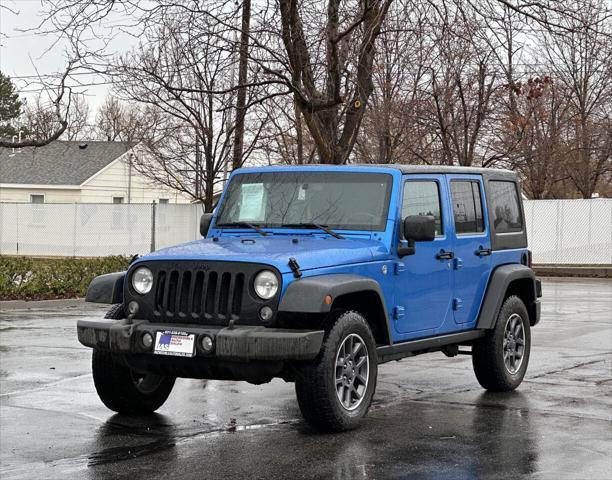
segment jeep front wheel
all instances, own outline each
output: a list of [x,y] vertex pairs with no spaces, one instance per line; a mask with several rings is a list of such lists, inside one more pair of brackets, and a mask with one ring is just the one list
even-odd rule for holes
[[473,345],[472,352],[473,367],[477,378],[481,386],[490,391],[510,391],[516,389],[523,380],[528,365],[531,344],[530,327],[528,312],[522,300],[516,296],[510,296],[504,302],[498,316],[495,327]]
[[94,384],[99,397],[107,408],[119,413],[137,415],[142,415],[152,413],[163,405],[169,396],[175,383],[175,378],[148,373],[139,373],[116,361],[110,352],[94,348],[92,359],[92,369]]
[[357,427],[369,409],[376,386],[377,376],[377,360],[376,345],[370,329],[364,317],[353,310],[341,313],[327,334],[319,356],[315,360],[300,367],[296,380],[296,393],[300,409],[307,422],[317,429],[323,431],[343,431]]
[[[146,373],[136,372],[120,362],[109,351],[94,349],[92,357],[92,369],[94,384],[99,397],[107,408],[119,413],[130,414],[148,414],[153,412],[164,404],[171,392],[175,382],[175,378]],[[125,312],[122,304],[114,304],[104,317],[108,319],[119,320],[125,318]]]

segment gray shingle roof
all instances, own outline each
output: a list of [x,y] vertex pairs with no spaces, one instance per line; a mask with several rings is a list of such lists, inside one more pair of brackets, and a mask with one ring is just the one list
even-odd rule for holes
[[[91,141],[56,141],[46,146],[36,148],[30,147],[22,148],[20,152],[13,153],[13,148],[0,148],[0,183],[24,184],[59,185],[79,185],[116,159],[128,151],[133,144],[125,142]],[[78,147],[87,144],[86,148]]]

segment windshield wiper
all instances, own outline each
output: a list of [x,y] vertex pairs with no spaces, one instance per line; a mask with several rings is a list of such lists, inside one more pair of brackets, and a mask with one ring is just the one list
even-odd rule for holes
[[231,222],[227,223],[217,224],[216,227],[223,228],[229,228],[233,227],[244,228],[249,228],[254,230],[263,236],[267,236],[268,233],[261,229],[258,225],[246,222]]
[[338,239],[343,239],[343,237],[339,234],[330,229],[325,225],[314,223],[294,223],[290,224],[282,224],[281,227],[294,228],[315,228],[321,230],[334,237]]

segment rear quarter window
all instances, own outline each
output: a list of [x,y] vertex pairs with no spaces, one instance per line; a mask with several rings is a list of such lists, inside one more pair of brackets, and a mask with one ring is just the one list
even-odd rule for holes
[[523,230],[523,223],[519,201],[519,196],[516,183],[509,181],[503,181],[491,180],[488,185],[491,203],[490,208],[492,212],[493,224],[496,233],[504,233],[519,232]]

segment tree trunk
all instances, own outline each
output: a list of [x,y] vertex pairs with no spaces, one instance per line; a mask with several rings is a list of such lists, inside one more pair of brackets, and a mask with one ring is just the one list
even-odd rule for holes
[[237,170],[242,164],[242,156],[243,152],[246,108],[246,87],[244,86],[247,82],[248,66],[248,49],[250,30],[251,0],[243,0],[242,13],[241,36],[239,52],[239,73],[238,84],[240,87],[237,92],[236,109],[236,123],[234,135],[232,167]]
[[295,122],[296,133],[297,151],[297,164],[300,165],[304,164],[303,157],[303,138],[302,123],[301,112],[298,106],[294,100],[293,104],[294,108]]

